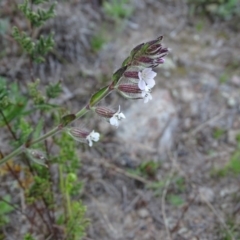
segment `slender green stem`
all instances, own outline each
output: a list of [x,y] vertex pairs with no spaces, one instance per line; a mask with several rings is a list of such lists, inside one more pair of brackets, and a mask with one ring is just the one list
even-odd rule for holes
[[[72,218],[72,212],[71,203],[69,190],[65,188],[64,191],[66,192],[62,194],[65,194],[66,204],[67,211],[67,215],[69,222]],[[66,181],[65,186],[69,185],[68,184],[68,179],[65,179],[65,183]]]
[[1,158],[0,165],[1,165],[5,163],[12,158],[19,154],[23,151],[23,146],[22,146],[18,148],[2,159]]
[[[64,128],[60,125],[56,127],[55,127],[51,130],[42,136],[34,140],[27,144],[27,148],[46,139],[49,137],[50,137],[61,131]],[[104,98],[112,91],[111,84],[107,87],[105,87],[104,91],[99,91],[96,97],[94,97],[92,102],[91,103],[92,98],[90,101],[91,107],[92,107],[98,103],[98,102]],[[21,146],[2,159],[0,161],[0,165],[4,164],[6,162],[12,158],[18,155],[22,152],[23,152],[26,147],[26,146]],[[75,114],[76,118],[68,123],[69,124],[76,120],[80,118],[88,112],[90,108],[90,106],[89,104],[83,108],[78,112]]]

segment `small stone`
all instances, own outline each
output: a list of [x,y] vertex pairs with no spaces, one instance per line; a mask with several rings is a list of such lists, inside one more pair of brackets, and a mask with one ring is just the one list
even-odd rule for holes
[[237,141],[236,138],[238,134],[239,136],[240,132],[240,131],[234,130],[229,130],[227,134],[228,143],[233,144],[231,145],[236,145],[237,143]]
[[238,76],[234,75],[231,79],[231,81],[233,84],[234,85],[239,87],[240,85],[240,76]]
[[131,216],[132,215],[127,215],[124,219],[124,225],[126,226],[130,226],[132,224],[133,220]]
[[239,188],[236,186],[230,186],[226,188],[225,188],[220,191],[220,196],[223,197],[227,197],[225,196],[233,194],[237,192],[238,192]]
[[200,187],[199,190],[200,199],[199,200],[200,202],[205,203],[206,201],[211,202],[215,201],[214,200],[214,196],[215,197],[214,193],[212,189],[207,187]]
[[235,99],[231,97],[232,98],[229,98],[227,103],[229,107],[233,107],[236,106],[236,100]]
[[147,218],[149,216],[149,212],[146,208],[142,208],[138,210],[138,213],[139,217],[143,218]]

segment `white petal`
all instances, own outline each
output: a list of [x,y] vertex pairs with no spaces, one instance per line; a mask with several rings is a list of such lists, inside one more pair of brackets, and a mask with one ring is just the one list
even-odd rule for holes
[[92,135],[92,140],[96,142],[99,141],[100,135],[98,132],[94,132]]
[[138,85],[139,89],[144,90],[146,86],[146,84],[143,80],[139,80]]
[[124,114],[122,113],[121,112],[118,116],[119,121],[121,119],[125,119],[126,118]]
[[153,88],[155,84],[155,80],[153,79],[147,79],[146,82],[149,88]]
[[156,77],[157,73],[153,71],[152,71],[148,73],[148,77],[152,79],[155,77]]
[[140,70],[138,73],[139,80],[142,80],[142,72]]
[[89,146],[92,147],[93,143],[91,139],[89,139]]
[[152,97],[150,93],[147,93],[144,98],[144,103],[146,103],[150,100],[152,100]]
[[114,117],[110,118],[110,124],[114,126],[118,127],[119,123],[118,124],[118,119],[117,118],[113,116]]

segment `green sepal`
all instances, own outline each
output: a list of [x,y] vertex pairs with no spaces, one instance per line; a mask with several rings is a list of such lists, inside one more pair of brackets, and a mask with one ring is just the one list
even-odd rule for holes
[[66,115],[61,118],[61,122],[60,123],[61,127],[65,127],[66,126],[74,120],[76,119],[76,115],[74,114],[70,114]]
[[131,58],[133,59],[137,54],[142,52],[142,49],[145,44],[143,43],[140,44],[133,49],[130,54]]
[[101,89],[92,96],[89,103],[90,107],[94,106],[94,105],[109,93],[109,86],[107,86]]
[[123,74],[126,70],[128,66],[125,66],[119,69],[114,73],[112,79],[113,77],[113,85],[116,86]]
[[130,56],[128,57],[123,61],[122,66],[122,67],[127,66],[131,63],[132,59]]

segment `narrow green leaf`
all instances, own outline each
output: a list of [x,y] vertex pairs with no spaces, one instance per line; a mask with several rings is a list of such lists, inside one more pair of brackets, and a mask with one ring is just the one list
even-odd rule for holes
[[92,96],[90,100],[90,107],[92,107],[93,106],[109,93],[109,87],[107,86],[101,89]]
[[128,66],[125,66],[119,69],[114,73],[112,79],[113,77],[113,82],[114,86],[116,86],[123,74],[126,70]]
[[67,126],[67,125],[75,119],[76,119],[76,115],[74,114],[69,114],[64,116],[61,118],[60,126],[61,125],[63,127]]

